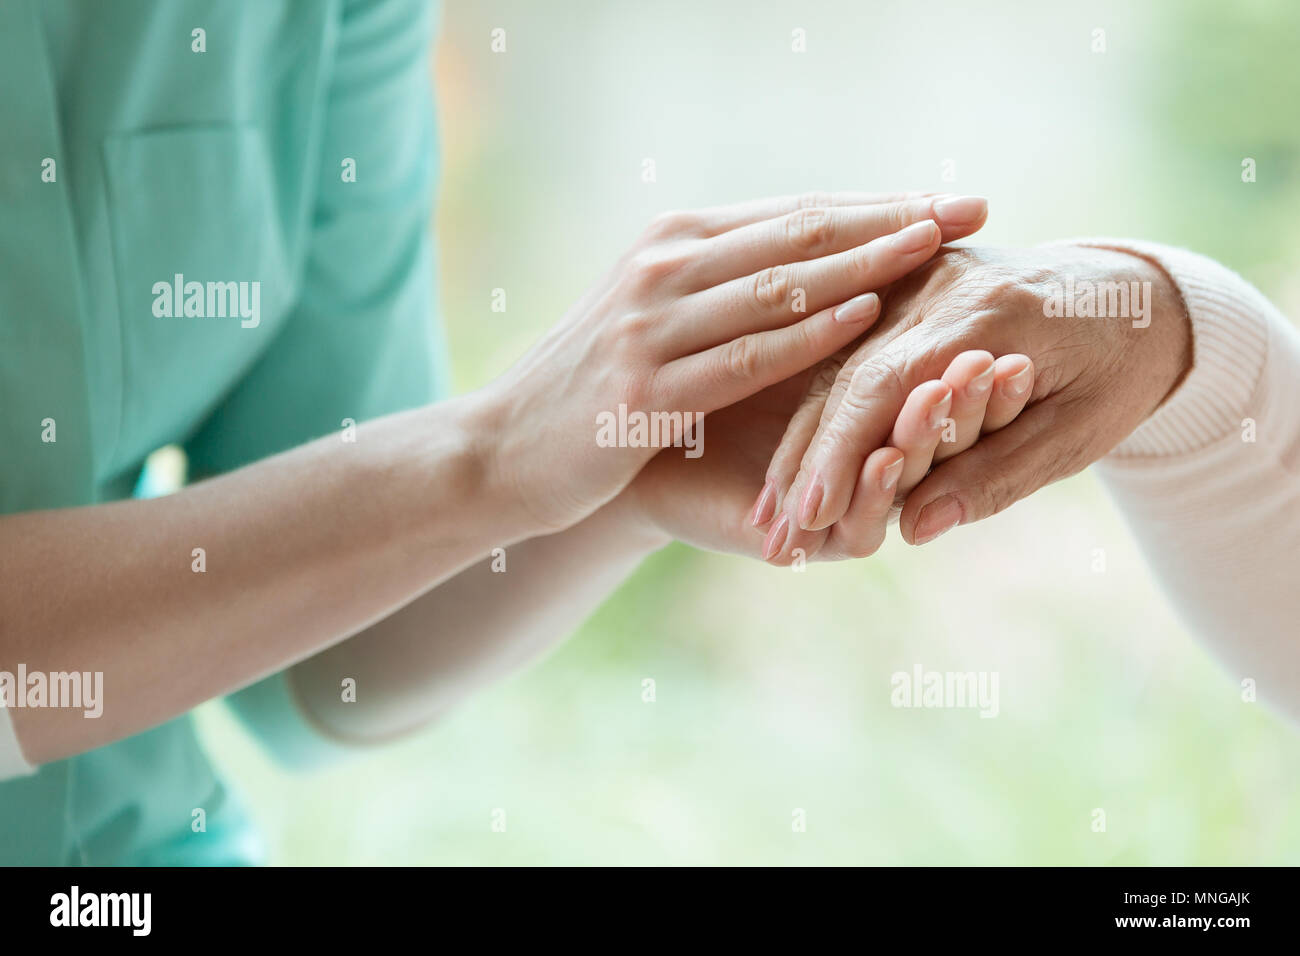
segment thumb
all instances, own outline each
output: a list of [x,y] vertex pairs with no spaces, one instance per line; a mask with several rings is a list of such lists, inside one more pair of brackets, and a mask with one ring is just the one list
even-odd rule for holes
[[909,544],[924,544],[958,525],[973,523],[997,513],[1049,483],[1079,472],[1091,462],[1086,441],[1080,441],[1080,426],[1086,427],[1083,414],[1050,398],[1030,408],[1008,426],[980,439],[975,445],[937,466],[907,497],[900,518],[900,533]]

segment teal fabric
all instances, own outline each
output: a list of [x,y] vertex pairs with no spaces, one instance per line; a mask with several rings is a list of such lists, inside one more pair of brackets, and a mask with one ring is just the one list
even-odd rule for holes
[[[429,230],[436,151],[428,56],[435,11],[419,0],[251,0],[212,2],[177,0],[4,0],[0,10],[0,262],[0,448],[0,513],[90,504],[130,495],[149,452],[168,443],[184,446],[197,476],[226,471],[361,420],[431,401],[447,383],[445,352],[433,315],[434,257]],[[265,844],[203,753],[189,715],[137,736],[0,784],[0,864],[251,864],[265,861]],[[341,749],[317,736],[293,705],[280,674],[230,697],[235,713],[277,754],[296,767],[328,759]],[[250,328],[238,317],[159,317],[155,284],[180,274],[190,282],[260,282],[260,323]],[[41,179],[46,157],[56,161],[54,182]],[[355,183],[341,176],[344,159],[355,160]],[[56,442],[43,441],[45,419],[55,420]],[[206,831],[191,828],[196,808],[206,814]],[[112,707],[112,675],[105,675],[105,707]],[[204,30],[205,52],[195,52],[195,29]]]

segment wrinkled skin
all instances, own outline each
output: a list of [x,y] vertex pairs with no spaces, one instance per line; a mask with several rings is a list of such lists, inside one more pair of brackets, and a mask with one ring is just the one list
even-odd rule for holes
[[[884,315],[859,342],[821,365],[766,474],[776,481],[793,530],[773,562],[788,563],[795,548],[816,555],[847,504],[853,477],[867,455],[885,441],[906,395],[915,385],[940,373],[951,358],[963,349],[988,349],[994,354],[1025,353],[1035,364],[1036,378],[1029,407],[1011,424],[941,464],[905,496],[900,523],[904,539],[919,544],[954,519],[966,524],[997,512],[1048,483],[1076,473],[1108,453],[1156,409],[1191,367],[1190,325],[1176,287],[1158,266],[1128,252],[1069,245],[1028,249],[944,249],[933,261],[884,291]],[[1146,328],[1135,328],[1131,318],[1051,317],[1044,315],[1044,298],[1068,277],[1095,282],[1151,282]],[[814,476],[825,482],[827,503],[813,528],[798,528],[798,504]],[[932,504],[947,514],[918,526],[923,511]]]

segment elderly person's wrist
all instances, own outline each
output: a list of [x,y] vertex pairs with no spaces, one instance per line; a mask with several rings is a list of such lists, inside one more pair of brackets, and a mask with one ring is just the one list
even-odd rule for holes
[[1248,414],[1267,356],[1268,315],[1273,308],[1261,294],[1235,273],[1210,259],[1188,251],[1146,242],[1117,239],[1089,239],[1079,244],[1127,252],[1144,260],[1173,283],[1183,310],[1188,352],[1184,372],[1155,411],[1109,455],[1109,459],[1156,457],[1192,452],[1239,433]]

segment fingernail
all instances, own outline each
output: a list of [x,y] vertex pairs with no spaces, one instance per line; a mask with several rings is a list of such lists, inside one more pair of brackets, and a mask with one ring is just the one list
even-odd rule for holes
[[769,560],[781,551],[788,533],[789,520],[788,514],[783,512],[766,536],[763,548],[763,560]]
[[986,394],[990,390],[995,374],[994,367],[991,362],[989,367],[969,382],[967,388],[967,395],[972,398],[978,398]]
[[934,239],[938,229],[937,225],[931,220],[925,220],[911,225],[894,234],[890,241],[892,247],[895,251],[906,254],[916,253],[928,247]]
[[861,323],[873,318],[879,313],[880,303],[878,295],[874,293],[867,293],[856,297],[844,303],[835,309],[833,313],[834,320],[843,323]]
[[1010,398],[1019,398],[1027,391],[1030,386],[1032,378],[1032,366],[1026,365],[1023,369],[1004,380],[1003,389]]
[[817,518],[824,496],[824,485],[820,476],[814,475],[802,498],[799,518],[800,526],[806,530],[810,530]]
[[931,429],[937,429],[941,427],[946,419],[951,408],[952,396],[951,387],[947,388],[943,397],[931,406],[928,418],[928,424]]
[[897,485],[903,469],[904,461],[903,457],[899,459],[887,466],[882,470],[880,482],[882,491],[887,493],[892,492]]
[[768,478],[756,500],[752,515],[751,526],[758,527],[770,520],[775,509],[776,495],[776,484],[774,479]]
[[914,544],[919,545],[930,542],[959,524],[963,517],[963,509],[957,499],[951,495],[946,495],[925,506],[921,512],[914,530]]
[[987,213],[987,201],[984,197],[970,196],[959,196],[937,200],[933,204],[933,211],[941,222],[953,226],[968,224],[981,218]]

